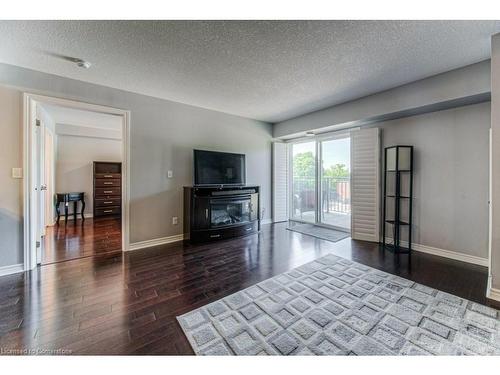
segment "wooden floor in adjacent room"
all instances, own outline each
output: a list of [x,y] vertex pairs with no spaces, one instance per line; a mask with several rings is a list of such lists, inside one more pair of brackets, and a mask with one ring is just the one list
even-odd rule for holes
[[65,221],[61,220],[59,224],[47,227],[42,254],[42,265],[98,255],[105,253],[121,252],[121,217],[102,217],[100,218],[91,218]]
[[179,315],[300,265],[330,253],[353,260],[480,303],[486,303],[485,293],[487,280],[487,268],[415,252],[410,267],[405,255],[397,262],[391,253],[384,254],[376,244],[348,239],[333,243],[286,230],[286,223],[264,226],[260,234],[203,245],[174,244],[122,254],[106,254],[42,266],[35,271],[0,277],[0,346],[3,354],[15,354],[24,349],[32,349],[33,353],[90,354],[192,354],[192,350],[175,318]]

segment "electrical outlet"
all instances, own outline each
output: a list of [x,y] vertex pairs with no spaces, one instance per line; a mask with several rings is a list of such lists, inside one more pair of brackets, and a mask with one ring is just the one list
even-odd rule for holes
[[174,177],[173,176],[173,171],[171,170],[170,169],[167,173],[167,177],[170,178]]
[[172,217],[172,224],[174,225],[178,225],[178,217]]

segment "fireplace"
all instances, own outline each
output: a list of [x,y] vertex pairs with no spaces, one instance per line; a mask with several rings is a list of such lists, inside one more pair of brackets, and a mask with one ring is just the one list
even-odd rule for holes
[[213,228],[217,228],[241,224],[250,223],[251,221],[251,207],[252,205],[250,196],[238,197],[233,197],[213,199],[210,200],[210,226]]
[[241,186],[239,187],[184,187],[184,231],[189,234],[191,242],[197,242],[228,238],[254,233],[260,230],[259,209],[259,186]]

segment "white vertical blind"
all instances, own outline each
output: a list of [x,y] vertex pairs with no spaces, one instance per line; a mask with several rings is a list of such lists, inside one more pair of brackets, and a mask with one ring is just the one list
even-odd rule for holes
[[380,151],[379,128],[370,128],[366,129],[356,130],[351,132],[351,237],[355,239],[375,242],[379,242],[380,232],[379,230],[380,226],[380,175]]
[[273,191],[273,213],[272,211],[273,222],[288,221],[288,168],[289,170],[288,161],[288,148],[286,143],[278,142],[273,142],[273,171],[272,175],[273,183],[272,187]]

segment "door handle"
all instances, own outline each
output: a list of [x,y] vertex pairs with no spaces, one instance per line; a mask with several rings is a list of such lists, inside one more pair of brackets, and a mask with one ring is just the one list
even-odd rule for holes
[[205,216],[208,221],[209,215],[209,210],[207,209],[205,209]]

